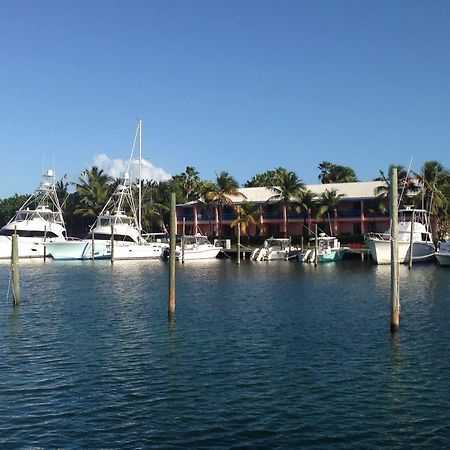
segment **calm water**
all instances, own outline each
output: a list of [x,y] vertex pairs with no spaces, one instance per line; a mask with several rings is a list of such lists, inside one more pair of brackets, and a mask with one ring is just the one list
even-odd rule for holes
[[167,321],[168,265],[159,261],[143,263],[116,262],[113,267],[107,262],[21,262],[22,299],[20,307],[13,309],[11,295],[7,302],[9,265],[0,264],[0,444],[2,448],[237,448],[399,448],[403,447],[442,448],[450,446],[450,270],[432,264],[401,269],[402,316],[400,334],[392,340],[389,330],[389,268],[353,261],[314,267],[293,262],[252,263],[245,260],[239,268],[231,261],[218,260],[207,263],[192,262],[177,266],[177,300],[176,321]]

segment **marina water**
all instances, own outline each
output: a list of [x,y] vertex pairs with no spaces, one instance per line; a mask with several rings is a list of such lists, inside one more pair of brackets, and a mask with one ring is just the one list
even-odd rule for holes
[[448,270],[433,264],[400,267],[402,312],[399,334],[390,337],[390,268],[353,260],[314,266],[291,262],[252,263],[223,260],[177,264],[177,308],[174,322],[168,322],[168,264],[161,261],[141,262],[48,262],[21,261],[21,304],[14,309],[10,292],[8,301],[9,264],[0,264],[1,305],[0,310],[0,444],[1,448],[249,448],[399,448],[403,447],[442,448],[450,446],[450,287]]

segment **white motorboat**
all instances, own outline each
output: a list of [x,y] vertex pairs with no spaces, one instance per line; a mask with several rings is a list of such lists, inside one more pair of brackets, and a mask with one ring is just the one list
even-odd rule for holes
[[[432,237],[429,213],[425,210],[415,208],[408,206],[403,209],[399,210],[398,227],[398,254],[400,263],[408,263],[410,258],[411,236],[412,231],[412,258],[413,262],[427,262],[435,260],[435,249]],[[391,261],[391,234],[389,230],[384,233],[370,233],[364,237],[372,257],[377,264],[389,264]]]
[[[161,258],[164,249],[168,247],[168,243],[160,241],[149,242],[142,233],[141,226],[141,178],[139,173],[139,204],[137,208],[132,193],[130,173],[134,150],[133,145],[127,171],[120,185],[116,189],[97,218],[91,230],[83,240],[73,240],[62,243],[51,243],[46,245],[49,252],[54,259],[109,259],[113,257],[116,260],[145,259],[154,259]],[[141,160],[141,121],[139,121],[134,142],[139,134],[139,168]]]
[[270,238],[265,240],[262,248],[257,248],[253,250],[250,256],[250,260],[260,261],[284,260],[288,259],[291,248],[291,240],[288,238]]
[[437,251],[435,254],[436,258],[440,265],[445,266],[450,266],[450,240],[446,240],[446,241],[439,242],[437,247]]
[[[345,254],[350,249],[347,247],[341,247],[339,240],[333,236],[328,236],[324,233],[320,233],[317,239],[317,261],[318,263],[339,261],[342,260]],[[298,254],[299,261],[311,263],[315,261],[316,245],[316,238],[312,238],[310,241],[310,247],[313,246],[313,248],[310,248],[303,252]]]
[[[181,243],[176,245],[175,253],[176,259],[188,261],[191,260],[196,260],[215,259],[222,249],[222,247],[213,245],[208,239],[207,237],[201,234],[196,234],[194,235],[184,235],[181,240]],[[167,247],[164,252],[164,257],[169,257],[169,247]]]
[[18,236],[18,252],[19,258],[43,258],[45,255],[44,243],[57,242],[66,242],[66,230],[60,204],[55,187],[55,178],[52,170],[48,170],[44,176],[39,188],[27,200],[8,223],[0,229],[0,259],[9,259],[11,256],[11,236],[16,232]]

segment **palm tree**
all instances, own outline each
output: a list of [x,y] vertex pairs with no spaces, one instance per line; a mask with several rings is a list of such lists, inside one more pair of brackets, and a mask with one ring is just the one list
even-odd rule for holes
[[99,169],[95,165],[90,169],[86,169],[81,175],[76,188],[79,198],[79,202],[75,211],[75,214],[79,214],[85,217],[95,217],[100,213],[111,195],[111,190],[112,178]]
[[307,217],[305,219],[301,235],[305,235],[305,229],[308,236],[312,230],[309,229],[309,225],[311,218],[311,214],[317,205],[317,201],[315,195],[311,190],[307,189],[302,191],[299,197],[298,204],[298,208],[300,212],[304,210],[307,214]]
[[357,182],[358,180],[354,171],[352,168],[331,163],[327,161],[323,161],[318,167],[321,172],[318,177],[322,184],[336,183],[340,183]]
[[334,217],[336,217],[337,209],[343,194],[338,194],[336,189],[327,190],[320,195],[318,214],[318,218],[322,217],[326,214],[328,218],[329,227],[330,235],[337,234],[337,230],[332,230],[330,213],[333,213]]
[[209,186],[209,190],[206,192],[205,197],[206,201],[215,204],[218,209],[219,217],[219,227],[218,234],[222,235],[222,217],[223,207],[226,205],[233,205],[233,201],[230,196],[239,197],[245,197],[239,190],[239,184],[228,172],[222,171],[216,177],[216,182]]
[[424,209],[428,210],[433,213],[437,213],[438,210],[445,210],[447,205],[447,201],[444,191],[443,193],[444,187],[450,183],[450,173],[437,161],[428,161],[424,163],[421,173],[415,173],[422,186],[422,191],[421,196],[423,195],[422,201]]
[[[401,165],[389,165],[388,174],[390,174],[393,167],[397,167],[398,187],[398,191],[400,194],[402,203],[404,204],[412,201],[412,196],[417,190],[417,184],[411,176],[410,178],[408,171]],[[378,199],[378,209],[382,212],[386,212],[389,207],[389,202],[390,180],[389,175],[386,176],[384,172],[380,169],[380,176],[374,179],[374,181],[383,181],[384,185],[380,186],[375,189],[375,194]]]
[[235,227],[240,224],[243,234],[249,235],[248,231],[251,224],[259,226],[259,222],[258,220],[261,216],[262,213],[258,205],[252,202],[245,201],[241,204],[236,206],[237,219],[233,220],[230,227]]
[[281,176],[289,171],[282,167],[275,168],[277,169],[267,171],[261,174],[257,174],[254,176],[244,184],[244,187],[271,187],[277,185],[276,181],[277,177]]
[[164,222],[170,209],[165,198],[165,184],[152,181],[145,181],[142,186],[142,212],[141,221],[143,230],[147,230],[151,232],[156,231],[158,232],[166,230]]
[[305,187],[304,184],[293,171],[280,171],[277,175],[274,181],[276,184],[271,188],[275,193],[275,195],[269,198],[268,201],[275,200],[282,204],[283,212],[283,233],[285,237],[287,237],[288,223],[288,215],[287,213],[292,204],[298,203],[298,199],[301,195]]

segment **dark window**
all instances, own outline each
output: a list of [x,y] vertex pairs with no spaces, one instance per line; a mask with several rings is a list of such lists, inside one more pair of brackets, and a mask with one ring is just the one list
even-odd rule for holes
[[[52,238],[57,237],[57,234],[54,233],[49,231],[49,232],[44,233],[44,231],[30,230],[17,230],[17,235],[21,237],[31,237],[36,238],[34,237],[45,238],[43,237]],[[10,229],[6,229],[4,230],[0,230],[0,235],[7,236],[11,236],[13,235],[15,231]]]
[[[135,242],[132,238],[131,236],[125,235],[121,235],[115,234],[114,237],[114,241],[120,241]],[[97,240],[108,240],[112,239],[110,234],[96,233],[94,235],[94,239]],[[85,238],[86,239],[92,239],[92,233],[88,233]]]
[[360,235],[361,233],[361,223],[357,222],[359,223],[354,223],[353,226],[353,234],[356,235]]

